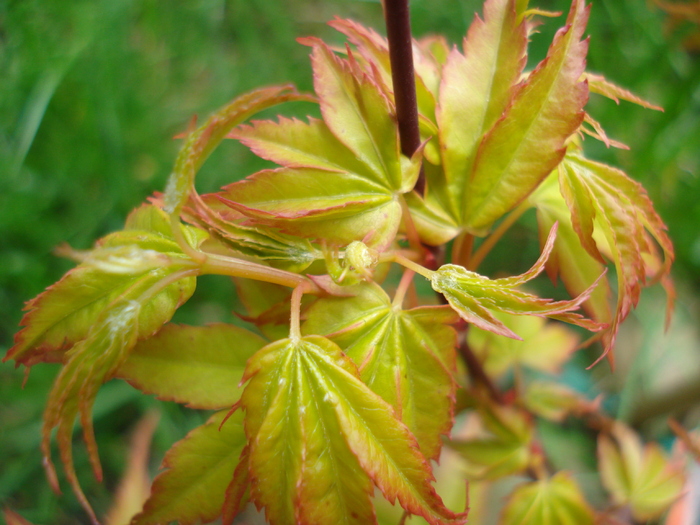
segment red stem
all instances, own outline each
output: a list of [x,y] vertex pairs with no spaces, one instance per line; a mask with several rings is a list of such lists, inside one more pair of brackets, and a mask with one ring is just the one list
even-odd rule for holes
[[[420,145],[420,139],[412,45],[408,0],[385,0],[384,5],[385,18],[389,48],[393,87],[402,153],[410,158]],[[425,177],[421,168],[421,173],[414,189],[423,196],[425,187]]]

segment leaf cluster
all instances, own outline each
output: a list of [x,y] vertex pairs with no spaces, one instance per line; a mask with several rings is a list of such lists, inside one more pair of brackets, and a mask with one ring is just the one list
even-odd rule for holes
[[[669,274],[674,250],[644,189],[621,171],[585,158],[582,145],[585,135],[619,147],[584,109],[590,92],[652,106],[623,89],[585,71],[587,7],[582,0],[573,0],[565,25],[556,34],[544,60],[526,72],[528,41],[542,13],[521,0],[487,0],[459,48],[438,37],[413,42],[421,146],[409,156],[402,152],[387,40],[354,21],[337,19],[329,24],[348,39],[345,48],[333,48],[317,38],[300,39],[311,51],[314,95],[300,93],[292,86],[272,86],[244,93],[187,133],[165,190],[130,215],[123,230],[106,236],[87,252],[62,250],[80,264],[28,304],[22,327],[5,359],[27,367],[43,362],[62,363],[43,416],[42,451],[50,483],[59,490],[50,443],[54,429],[67,479],[93,522],[98,520],[81,489],[72,463],[72,427],[78,418],[96,478],[102,477],[90,412],[100,385],[118,376],[146,394],[217,413],[172,448],[136,523],[233,521],[250,501],[273,523],[378,523],[377,496],[432,524],[465,522],[469,511],[450,507],[437,493],[431,460],[439,460],[446,441],[464,464],[463,477],[485,485],[516,474],[533,478],[510,492],[501,523],[589,523],[623,505],[639,520],[660,516],[679,494],[684,476],[656,447],[643,448],[632,432],[610,422],[597,405],[541,374],[555,372],[578,345],[578,336],[559,321],[592,331],[609,357],[620,324],[636,304],[643,286],[660,281],[669,295],[669,312],[674,294]],[[536,431],[536,420],[560,421],[573,416],[597,425],[602,482],[611,495],[610,505],[595,512],[569,472],[552,472]],[[246,329],[230,325],[188,326],[169,323],[175,311],[194,293],[197,278],[208,273],[233,279],[245,308]],[[529,270],[516,276],[490,277],[476,272],[486,253],[527,210],[536,209],[543,253]],[[260,171],[211,194],[200,195],[194,186],[198,171],[218,144],[234,138],[277,167]],[[247,121],[259,111],[290,101],[317,104],[322,118]],[[541,272],[562,280],[572,298],[557,300],[540,297],[528,288]],[[615,267],[618,300],[611,306],[608,264]],[[434,290],[431,298],[416,293],[419,278]],[[404,271],[398,283],[390,277],[397,267]]]

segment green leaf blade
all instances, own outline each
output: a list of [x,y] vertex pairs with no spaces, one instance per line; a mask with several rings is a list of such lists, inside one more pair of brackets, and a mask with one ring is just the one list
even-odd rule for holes
[[462,196],[469,183],[469,177],[477,148],[482,137],[506,109],[525,63],[527,39],[525,23],[519,22],[513,0],[489,0],[484,5],[484,20],[476,16],[463,43],[464,55],[455,48],[450,53],[443,68],[437,116],[444,169],[451,199],[461,215]]
[[393,407],[399,417],[415,436],[424,455],[431,460],[438,457],[442,442],[440,436],[448,433],[452,425],[452,410],[454,405],[455,385],[454,381],[456,333],[449,325],[455,322],[457,317],[448,307],[423,307],[405,311],[392,305],[386,293],[377,285],[366,284],[355,287],[356,296],[349,298],[330,298],[320,300],[312,306],[307,315],[307,320],[303,327],[304,333],[322,334],[338,344],[357,365],[363,382],[374,392]]
[[261,88],[241,95],[215,113],[200,127],[188,135],[180,151],[166,188],[164,198],[164,209],[169,215],[177,216],[194,190],[194,180],[198,170],[212,152],[227,135],[231,129],[259,111],[286,101],[295,100],[308,100],[309,96],[299,95],[291,85]]
[[157,476],[153,484],[151,495],[144,505],[143,511],[133,519],[132,525],[153,525],[175,521],[184,525],[191,525],[213,521],[221,515],[225,492],[245,444],[245,436],[242,421],[242,414],[236,412],[222,424],[227,414],[225,410],[211,417],[208,422],[192,431],[169,450],[163,461],[163,467],[167,469]]
[[224,203],[252,219],[255,223],[271,225],[287,233],[314,238],[325,238],[331,242],[345,244],[355,240],[361,240],[369,245],[383,247],[392,241],[398,229],[401,213],[400,204],[388,190],[351,174],[319,170],[312,168],[282,168],[278,170],[261,172],[243,181],[228,186],[220,196]]
[[402,165],[397,123],[391,105],[374,79],[363,72],[351,53],[347,60],[339,59],[321,40],[307,40],[313,45],[312,66],[314,70],[314,86],[320,100],[321,110],[324,120],[333,134],[355,154],[374,173],[374,180],[389,189],[403,193],[410,191],[415,183],[416,174],[403,171]]
[[[392,409],[358,379],[355,366],[334,343],[320,336],[308,336],[301,339],[282,340],[267,346],[251,359],[246,375],[250,380],[240,402],[246,412],[246,432],[251,442],[250,458],[251,496],[258,506],[264,506],[272,523],[363,523],[375,521],[369,498],[371,478],[391,502],[398,498],[409,512],[422,515],[431,523],[463,523],[463,518],[446,509],[430,484],[430,468],[409,431],[396,419]],[[322,514],[314,505],[320,490],[324,493],[323,505],[331,514]],[[283,467],[269,474],[269,460],[283,461]],[[313,486],[317,477],[319,485]]]
[[550,479],[545,479],[520,485],[512,492],[498,525],[593,525],[595,521],[594,513],[569,473],[559,472]]
[[579,81],[585,67],[587,41],[581,41],[589,13],[582,0],[574,0],[566,27],[558,32],[545,60],[535,69],[515,96],[511,108],[485,136],[479,148],[466,198],[464,224],[468,230],[478,233],[490,227],[492,223],[527,197],[564,157],[566,139],[578,129],[584,117],[583,108],[588,98],[587,84]]
[[240,398],[241,390],[238,385],[243,375],[247,359],[266,344],[265,340],[248,330],[225,324],[216,324],[202,327],[167,325],[154,336],[138,343],[115,374],[145,393],[154,394],[161,400],[182,403],[191,408],[208,409],[220,409],[231,406]]
[[[619,325],[637,303],[642,289],[650,276],[652,281],[661,281],[667,292],[667,323],[672,312],[675,293],[670,277],[670,268],[674,258],[673,244],[666,233],[666,227],[656,212],[644,188],[621,171],[603,164],[587,160],[583,156],[573,153],[568,155],[559,173],[559,180],[570,211],[574,225],[593,220],[593,231],[588,228],[575,228],[583,247],[593,245],[615,263],[618,283],[617,305],[606,340],[605,351],[606,355],[614,344]],[[663,260],[656,247],[654,242],[661,248]]]
[[311,167],[331,171],[339,171],[358,174],[372,181],[372,173],[329,129],[324,121],[310,118],[308,123],[295,119],[280,118],[279,123],[271,121],[256,121],[250,126],[241,126],[230,136],[239,140],[257,155],[285,167]]

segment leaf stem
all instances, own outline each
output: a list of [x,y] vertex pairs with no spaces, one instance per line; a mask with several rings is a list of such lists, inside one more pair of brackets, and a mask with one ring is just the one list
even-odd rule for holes
[[215,274],[246,278],[258,280],[293,288],[303,285],[305,293],[320,293],[321,289],[306,277],[302,275],[240,259],[207,253],[207,260],[202,264],[200,274]]
[[452,251],[451,260],[453,264],[461,265],[466,268],[469,267],[474,241],[474,236],[466,232],[462,232],[457,238],[453,244]]
[[481,385],[485,388],[492,399],[499,404],[504,404],[504,399],[502,394],[493,382],[486,372],[481,361],[473,352],[466,340],[466,329],[463,335],[465,338],[458,348],[459,353],[466,365],[469,376],[473,382]]
[[395,262],[414,272],[419,274],[429,280],[435,272],[432,271],[409,259],[400,253],[395,253],[393,258]]
[[422,244],[414,222],[407,202],[403,194],[399,196],[399,201],[402,211],[402,216],[406,230],[406,236],[409,242],[409,246],[414,250],[420,253],[426,251]]
[[503,220],[490,236],[486,238],[482,244],[478,248],[469,261],[467,268],[468,270],[475,271],[494,246],[508,230],[530,207],[528,202],[524,201]]
[[393,307],[397,308],[401,308],[406,294],[412,282],[415,272],[409,269],[406,269],[396,290],[392,304]]
[[[420,138],[413,58],[413,53],[408,0],[384,0],[384,10],[392,76],[392,80],[402,153],[410,158],[420,145]],[[423,196],[425,188],[425,176],[422,168],[414,190]]]
[[291,340],[298,341],[301,337],[300,322],[301,302],[304,292],[304,285],[300,285],[293,289],[291,300],[290,330],[289,336]]
[[160,280],[141,294],[136,300],[139,304],[143,304],[150,300],[168,286],[182,279],[189,277],[195,277],[199,275],[199,269],[185,269],[171,274]]

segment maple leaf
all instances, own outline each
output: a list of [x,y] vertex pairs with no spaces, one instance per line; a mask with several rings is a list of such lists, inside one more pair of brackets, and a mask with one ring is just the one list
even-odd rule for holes
[[[574,229],[571,218],[571,213],[559,188],[557,172],[555,171],[529,198],[530,203],[536,207],[541,246],[545,246],[547,233],[556,222],[558,226],[557,235],[552,252],[545,265],[546,271],[552,282],[556,283],[559,275],[571,296],[576,296],[588,289],[598,278],[598,284],[582,306],[588,317],[602,324],[611,324],[613,317],[609,299],[611,294],[607,275],[599,279],[600,275],[605,271],[605,265],[597,258],[593,256],[583,247],[579,236]],[[610,330],[602,332],[602,340],[607,348],[610,344]]]
[[[388,44],[387,40],[371,29],[366,28],[354,21],[337,18],[329,22],[330,26],[347,36],[349,42],[353,44],[365,62],[364,69],[369,74],[379,74],[381,80],[380,85],[393,105],[393,85]],[[429,53],[424,52],[418,42],[413,40],[413,58],[414,64],[417,107],[423,126],[430,126],[435,120],[436,98],[439,82],[440,73],[438,65]]]
[[454,215],[461,221],[463,214],[463,199],[470,184],[471,173],[478,147],[484,135],[509,107],[525,63],[527,42],[526,25],[516,11],[515,0],[489,0],[484,5],[484,20],[476,14],[463,43],[464,55],[456,48],[452,49],[442,70],[437,118],[439,128],[443,167]]
[[241,412],[225,419],[228,411],[223,411],[214,415],[203,425],[192,430],[186,437],[175,444],[166,454],[162,466],[165,470],[155,478],[150,496],[144,505],[142,512],[132,519],[132,525],[153,525],[175,521],[183,525],[211,522],[221,515],[227,488],[246,442]]
[[[67,273],[56,283],[25,305],[27,312],[19,324],[25,327],[15,335],[15,342],[2,361],[14,360],[19,365],[31,366],[38,362],[57,362],[62,360],[64,351],[83,339],[105,309],[126,295],[133,297],[140,291],[131,289],[144,280],[163,278],[182,269],[181,264],[187,260],[172,236],[171,227],[163,212],[151,206],[143,206],[133,212],[127,220],[123,231],[108,235],[96,243],[96,248],[90,252],[79,255],[85,262]],[[146,305],[141,323],[143,334],[157,329],[149,319],[153,308]],[[183,234],[195,245],[203,240],[202,233],[187,227]],[[171,299],[184,302],[187,288],[183,288],[183,298],[178,291]]]
[[423,453],[428,459],[437,459],[441,446],[440,434],[447,434],[451,428],[455,389],[453,374],[456,367],[455,357],[456,333],[449,325],[459,319],[454,311],[447,307],[420,307],[405,311],[393,303],[379,285],[367,283],[353,288],[356,296],[348,298],[328,298],[318,300],[306,313],[307,320],[302,328],[304,333],[324,335],[341,347],[347,356],[357,364],[363,382],[392,406],[396,413],[416,437]]
[[499,525],[593,525],[595,521],[594,513],[569,473],[565,472],[559,472],[550,478],[522,484],[517,487],[508,498],[508,502],[499,521]]
[[[50,454],[51,431],[56,428],[60,455],[68,480],[80,502],[95,523],[96,518],[80,487],[74,470],[71,450],[74,420],[79,416],[92,467],[98,481],[102,475],[90,414],[93,402],[102,383],[112,378],[138,340],[153,335],[194,292],[196,272],[173,239],[171,227],[164,212],[151,206],[143,206],[133,212],[127,221],[124,232],[118,232],[103,238],[78,267],[70,271],[56,284],[27,304],[29,311],[21,321],[25,328],[16,335],[15,344],[4,358],[29,367],[36,362],[59,359],[65,363],[53,385],[45,411],[42,435],[42,450],[48,478],[54,489],[58,492],[58,482]],[[182,233],[195,246],[204,239],[201,232],[186,228]],[[152,258],[154,254],[162,264],[154,267]]]
[[685,480],[682,465],[669,461],[658,444],[652,443],[643,445],[635,432],[618,421],[613,428],[610,436],[600,434],[598,442],[598,455],[599,467],[603,484],[618,505],[629,505],[634,518],[640,522],[657,518],[680,496]]
[[116,377],[124,379],[144,393],[156,395],[161,400],[182,403],[191,408],[208,409],[220,409],[231,406],[239,400],[241,390],[238,384],[242,378],[246,360],[267,343],[263,338],[245,329],[225,324],[214,324],[204,327],[173,325],[167,325],[154,336],[138,343],[116,372]]
[[552,251],[556,235],[556,224],[552,229],[540,257],[530,270],[518,276],[496,279],[490,279],[457,265],[447,264],[428,275],[434,290],[444,295],[447,301],[464,320],[484,330],[515,339],[522,339],[494,316],[494,312],[516,315],[530,315],[552,318],[580,326],[592,331],[598,331],[605,327],[573,312],[589,297],[597,282],[593,283],[590,287],[573,300],[556,301],[541,298],[515,288],[538,276],[543,270],[547,259]]
[[361,70],[351,54],[348,59],[340,59],[322,42],[311,39],[315,90],[319,97],[323,121],[311,119],[308,124],[297,120],[284,119],[279,122],[259,122],[236,131],[234,135],[259,155],[282,165],[279,169],[265,170],[226,187],[218,197],[226,204],[249,218],[251,223],[269,225],[288,233],[342,243],[360,240],[373,247],[384,248],[392,241],[398,229],[401,213],[398,197],[412,189],[419,174],[421,155],[419,150],[410,160],[401,154],[397,125],[389,102],[373,80]]
[[322,257],[319,251],[306,239],[288,235],[268,228],[247,224],[248,218],[222,203],[215,195],[207,194],[199,198],[200,206],[192,208],[185,207],[182,212],[183,220],[210,233],[210,239],[202,246],[203,250],[224,254],[231,254],[235,257],[255,260],[274,267],[298,273],[302,272],[316,260]]
[[[647,277],[651,274],[652,282],[660,281],[666,289],[668,298],[667,313],[667,324],[670,316],[675,295],[669,273],[674,257],[673,246],[666,233],[666,227],[656,212],[644,188],[621,171],[606,165],[588,160],[578,153],[570,152],[558,170],[561,192],[570,210],[572,226],[589,255],[601,263],[605,262],[602,253],[615,264],[618,284],[617,306],[606,340],[604,355],[613,347],[619,326],[639,300],[641,289],[647,282]],[[664,253],[662,262],[654,243],[658,243]]]
[[164,209],[169,215],[177,216],[190,196],[196,195],[194,184],[196,173],[213,151],[227,135],[231,129],[259,111],[283,102],[294,100],[313,100],[308,96],[297,93],[292,85],[264,87],[241,95],[207,119],[203,125],[187,135],[185,142],[181,148],[166,188],[164,198]]
[[488,228],[496,220],[528,196],[559,163],[566,152],[565,141],[579,128],[584,116],[583,108],[588,98],[587,83],[579,81],[585,67],[587,41],[581,41],[589,13],[582,0],[573,0],[566,27],[558,31],[546,57],[519,87],[509,108],[486,134],[479,146],[476,158],[465,193],[463,225],[470,231],[478,233]]
[[[239,404],[246,411],[245,428],[250,445],[244,461],[248,463],[248,469],[237,469],[236,475],[244,480],[249,475],[250,496],[259,508],[265,507],[267,516],[272,524],[293,523],[377,523],[370,499],[373,481],[390,502],[398,500],[408,512],[422,516],[431,524],[464,522],[464,516],[446,509],[431,484],[432,476],[430,467],[409,430],[397,419],[392,408],[359,380],[357,368],[336,344],[318,335],[277,341],[264,348],[249,361],[244,379],[249,380]],[[240,482],[232,493],[242,493]],[[269,469],[272,462],[277,468]]]
[[450,441],[449,446],[456,451],[466,460],[465,471],[469,479],[482,480],[493,480],[524,471],[531,462],[532,456],[530,445],[533,435],[533,427],[531,419],[525,412],[514,407],[497,405],[488,403],[480,403],[477,408],[477,413],[473,415],[481,431],[474,435]]

